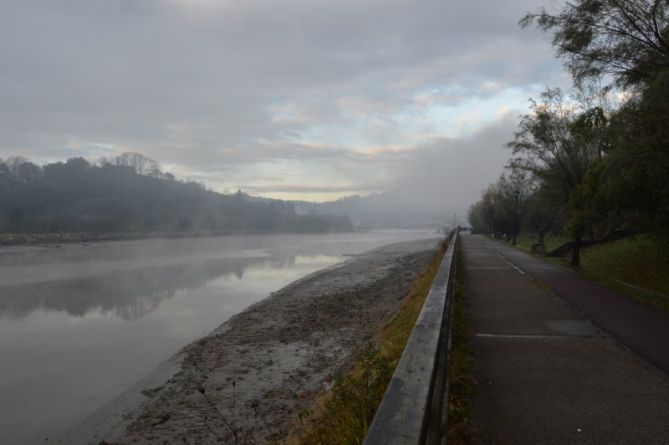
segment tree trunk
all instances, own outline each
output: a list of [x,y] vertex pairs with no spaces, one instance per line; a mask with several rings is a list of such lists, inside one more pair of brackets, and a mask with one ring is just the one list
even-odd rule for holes
[[576,237],[573,241],[572,250],[571,262],[571,266],[575,267],[579,267],[580,265],[580,257],[581,239],[580,237]]

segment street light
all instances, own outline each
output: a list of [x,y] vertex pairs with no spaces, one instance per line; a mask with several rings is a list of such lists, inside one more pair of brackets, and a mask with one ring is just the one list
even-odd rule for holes
[[517,225],[518,227],[517,220],[517,213],[518,199],[520,195],[520,191],[519,190],[515,190],[513,191],[514,201],[514,205],[513,224],[512,245],[514,246],[516,245]]

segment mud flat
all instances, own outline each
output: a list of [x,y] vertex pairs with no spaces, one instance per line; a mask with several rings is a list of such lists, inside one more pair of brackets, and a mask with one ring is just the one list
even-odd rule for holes
[[143,443],[158,444],[171,443],[230,443],[247,444],[280,443],[295,425],[298,414],[308,408],[315,397],[328,387],[339,373],[349,366],[357,351],[369,342],[374,334],[395,312],[417,276],[437,251],[438,239],[393,244],[353,257],[346,261],[298,280],[232,318],[208,335],[184,348],[153,372],[98,411],[50,442],[66,444]]

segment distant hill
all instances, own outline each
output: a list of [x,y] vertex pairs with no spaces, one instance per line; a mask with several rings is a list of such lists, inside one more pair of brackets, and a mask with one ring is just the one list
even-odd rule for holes
[[300,214],[333,215],[347,215],[356,227],[363,228],[373,228],[377,227],[392,228],[441,228],[449,224],[453,213],[447,210],[436,209],[434,205],[430,205],[418,196],[405,196],[391,191],[364,196],[354,195],[334,201],[318,203],[302,201],[294,201],[296,212]]
[[207,190],[199,183],[177,181],[172,174],[161,172],[157,162],[136,153],[127,153],[94,165],[82,158],[74,158],[40,167],[22,158],[11,158],[0,162],[0,232],[11,233],[120,232],[218,233],[299,232],[331,232],[352,230],[353,226],[347,217],[322,214],[299,214],[292,203],[275,200],[255,200],[242,193],[227,195]]

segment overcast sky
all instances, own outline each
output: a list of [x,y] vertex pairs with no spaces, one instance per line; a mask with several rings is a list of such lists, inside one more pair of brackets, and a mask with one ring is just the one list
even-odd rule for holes
[[40,163],[80,156],[90,159],[135,150],[159,161],[166,170],[224,192],[243,190],[252,194],[288,199],[328,200],[351,194],[400,189],[426,198],[449,199],[449,207],[465,209],[500,172],[509,154],[502,146],[511,138],[519,114],[527,110],[527,101],[547,85],[568,85],[568,79],[544,36],[536,30],[521,30],[516,22],[527,11],[556,4],[547,0],[181,0],[0,0],[0,157],[21,155]]

